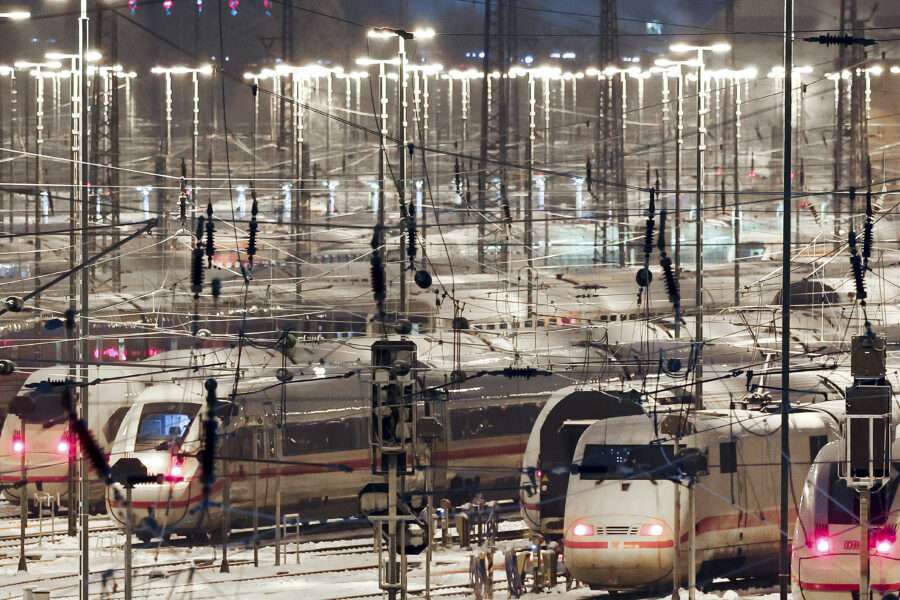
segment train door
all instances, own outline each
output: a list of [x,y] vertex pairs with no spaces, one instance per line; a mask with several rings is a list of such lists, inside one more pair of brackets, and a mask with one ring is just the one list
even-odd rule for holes
[[442,435],[432,441],[430,460],[433,476],[432,484],[434,490],[448,489],[449,481],[447,474],[447,465],[449,429],[448,413],[445,395],[443,397],[439,397],[430,402],[425,403],[426,416],[433,416],[442,426]]

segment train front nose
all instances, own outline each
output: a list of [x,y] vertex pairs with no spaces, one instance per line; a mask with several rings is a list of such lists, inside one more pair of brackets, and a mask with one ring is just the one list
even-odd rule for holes
[[580,519],[568,525],[564,540],[566,566],[576,579],[590,584],[592,588],[616,590],[645,589],[667,584],[673,570],[675,538],[671,525],[657,516],[637,515],[601,515]]

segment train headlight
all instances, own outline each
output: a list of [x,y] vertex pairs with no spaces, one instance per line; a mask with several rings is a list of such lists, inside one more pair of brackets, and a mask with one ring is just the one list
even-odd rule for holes
[[890,552],[892,545],[891,541],[885,540],[881,540],[876,543],[876,552],[879,554],[886,554]]
[[656,523],[652,523],[643,526],[640,531],[640,535],[648,536],[657,537],[661,536],[664,532],[664,528],[662,524]]
[[831,549],[831,543],[828,539],[823,537],[818,539],[815,543],[815,549],[820,553],[828,553]]
[[170,463],[166,476],[167,481],[183,481],[183,460],[178,458],[173,458]]
[[572,531],[572,535],[579,537],[586,536],[594,534],[594,529],[591,525],[584,523],[578,523],[573,526]]

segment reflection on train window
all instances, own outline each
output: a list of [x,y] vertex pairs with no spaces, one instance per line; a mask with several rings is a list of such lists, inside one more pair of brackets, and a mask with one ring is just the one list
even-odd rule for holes
[[518,435],[528,435],[541,409],[540,405],[532,404],[521,404],[519,405],[497,406],[480,408],[462,409],[453,410],[450,415],[451,435],[453,439],[475,439],[491,437]]
[[136,451],[141,446],[153,446],[164,441],[173,441],[183,435],[191,421],[199,410],[199,405],[179,403],[152,403],[144,406],[139,421],[135,447]]
[[103,432],[107,442],[112,442],[115,438],[126,416],[130,409],[130,407],[120,407],[111,415],[107,422],[103,427]]
[[582,462],[579,468],[580,478],[588,480],[623,479],[671,479],[679,476],[679,469],[673,464],[674,456],[674,445],[623,445],[589,444],[585,446]]
[[[839,477],[839,469],[837,463],[833,463],[826,469],[821,469],[819,473],[826,473],[829,478],[828,487],[828,522],[832,524],[845,525],[857,525],[859,520],[859,494],[847,486],[845,481]],[[871,493],[869,510],[871,523],[875,525],[881,525],[885,523],[891,512],[891,507],[900,481],[895,470],[890,481],[881,488]],[[819,486],[818,490],[825,489]]]
[[284,427],[282,449],[284,456],[319,453],[320,452],[355,450],[365,448],[368,443],[365,426],[360,418],[309,423],[299,423],[289,424]]

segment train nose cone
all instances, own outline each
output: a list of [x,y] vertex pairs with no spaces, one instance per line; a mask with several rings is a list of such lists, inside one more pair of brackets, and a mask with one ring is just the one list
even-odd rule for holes
[[671,527],[660,519],[649,517],[621,517],[613,518],[597,517],[579,521],[569,526],[564,542],[566,566],[576,579],[588,583],[594,588],[616,590],[645,589],[668,583],[673,568],[675,540]]

